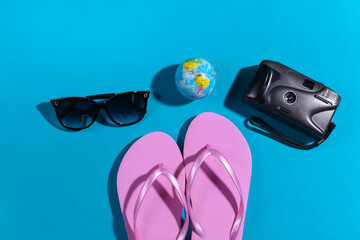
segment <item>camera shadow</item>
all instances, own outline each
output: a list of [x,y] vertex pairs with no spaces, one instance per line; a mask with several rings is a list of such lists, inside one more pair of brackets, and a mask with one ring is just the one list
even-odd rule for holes
[[255,65],[253,66],[245,67],[239,71],[227,96],[224,103],[224,106],[246,118],[243,123],[246,128],[256,132],[272,139],[276,141],[289,146],[294,147],[271,134],[256,127],[252,125],[249,121],[252,116],[255,116],[260,118],[265,122],[284,136],[290,140],[304,144],[308,144],[314,141],[314,138],[286,124],[281,121],[270,116],[258,110],[254,107],[245,102],[244,98],[246,93],[249,88],[252,81],[259,66]]

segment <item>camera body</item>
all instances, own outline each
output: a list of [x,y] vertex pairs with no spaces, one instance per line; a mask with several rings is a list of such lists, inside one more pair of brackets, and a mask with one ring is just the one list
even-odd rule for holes
[[260,64],[252,82],[244,97],[245,101],[250,103],[263,112],[281,119],[286,123],[296,127],[308,134],[314,137],[320,138],[325,134],[332,120],[334,114],[341,100],[340,96],[334,91],[320,83],[288,67],[273,61],[264,60]]

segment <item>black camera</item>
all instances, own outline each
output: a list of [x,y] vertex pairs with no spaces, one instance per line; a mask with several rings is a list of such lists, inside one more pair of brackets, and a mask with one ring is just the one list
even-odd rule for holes
[[288,67],[273,61],[264,60],[260,64],[252,82],[244,97],[245,101],[253,105],[258,109],[265,113],[275,117],[311,136],[319,140],[315,143],[310,145],[305,145],[293,142],[285,138],[277,131],[269,126],[261,119],[254,117],[250,119],[251,123],[279,137],[287,142],[300,148],[309,149],[318,145],[326,139],[335,127],[335,123],[332,123],[333,116],[340,102],[340,97],[336,92],[320,83]]

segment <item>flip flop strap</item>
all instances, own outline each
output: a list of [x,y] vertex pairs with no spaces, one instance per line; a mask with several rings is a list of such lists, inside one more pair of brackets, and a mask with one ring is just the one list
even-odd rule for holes
[[236,237],[240,228],[243,219],[244,209],[244,205],[242,191],[240,183],[234,171],[227,160],[225,158],[220,152],[212,148],[207,144],[204,150],[199,154],[194,163],[191,169],[188,180],[186,190],[186,195],[188,203],[189,209],[189,214],[196,233],[202,238],[204,238],[205,234],[202,229],[195,217],[190,203],[190,195],[191,189],[195,176],[201,165],[207,157],[211,155],[215,156],[219,160],[220,160],[226,169],[235,185],[236,185],[238,191],[240,195],[240,201],[236,215],[230,234],[230,240],[234,240]]
[[143,186],[140,192],[135,205],[134,218],[134,224],[133,222],[135,239],[140,240],[139,234],[137,231],[136,222],[139,210],[144,199],[148,191],[157,178],[162,175],[166,177],[173,185],[174,186],[183,205],[184,206],[186,215],[184,224],[177,238],[177,240],[184,240],[186,236],[188,228],[189,222],[188,209],[186,199],[182,190],[176,178],[167,170],[163,167],[163,164],[159,164],[155,170],[150,174]]

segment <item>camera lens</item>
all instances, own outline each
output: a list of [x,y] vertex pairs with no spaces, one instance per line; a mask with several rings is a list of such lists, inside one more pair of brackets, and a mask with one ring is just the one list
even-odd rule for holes
[[295,103],[296,99],[296,94],[293,92],[287,92],[286,94],[285,92],[284,98],[285,102],[289,104],[291,104]]

